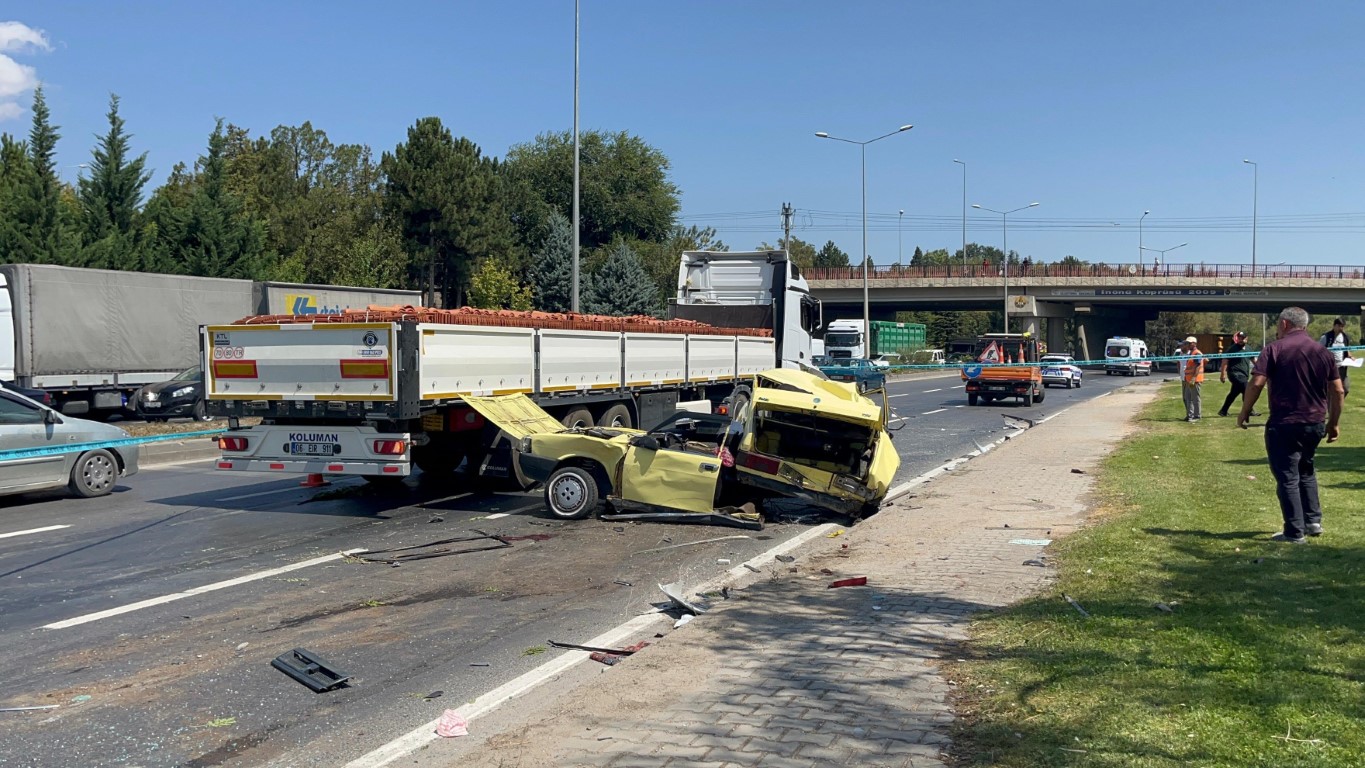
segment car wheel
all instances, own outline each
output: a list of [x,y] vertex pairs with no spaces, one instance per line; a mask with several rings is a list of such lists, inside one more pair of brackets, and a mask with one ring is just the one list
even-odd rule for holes
[[623,404],[616,404],[607,409],[597,421],[597,425],[607,427],[613,427],[629,429],[633,427],[633,422],[629,409]]
[[112,491],[119,477],[119,469],[117,461],[110,452],[100,449],[81,454],[77,459],[71,473],[70,488],[77,495],[86,498],[92,498],[106,495]]
[[1043,402],[1045,398],[1045,393],[1041,387],[1034,393],[1032,400],[1032,404],[1038,404]]
[[206,400],[199,399],[195,404],[193,408],[193,416],[194,420],[204,422],[213,421],[214,417],[207,412]]
[[600,492],[596,480],[588,470],[581,467],[567,466],[555,470],[545,482],[545,503],[552,516],[558,519],[567,520],[584,519],[597,510],[600,502]]

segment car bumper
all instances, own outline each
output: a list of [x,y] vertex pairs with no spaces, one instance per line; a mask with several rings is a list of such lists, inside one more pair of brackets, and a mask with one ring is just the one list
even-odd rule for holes
[[152,403],[139,400],[136,404],[136,413],[143,418],[167,418],[188,416],[192,415],[196,401],[192,399],[181,400],[181,399],[166,401],[159,401]]
[[137,474],[139,469],[140,453],[140,447],[137,445],[120,446],[115,449],[122,466],[122,477],[128,477]]
[[558,464],[556,459],[525,453],[515,452],[519,478],[527,483],[544,483],[553,472]]

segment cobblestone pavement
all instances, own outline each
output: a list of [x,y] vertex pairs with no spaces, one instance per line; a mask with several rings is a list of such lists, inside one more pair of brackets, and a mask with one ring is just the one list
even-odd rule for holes
[[[1132,426],[1132,415],[1155,395],[1158,386],[1144,382],[1077,406],[898,499],[874,517],[834,538],[819,538],[798,552],[795,563],[773,562],[763,574],[714,609],[547,707],[554,711],[460,745],[441,742],[414,756],[413,764],[431,766],[601,766],[607,768],[694,766],[762,766],[768,768],[827,766],[943,766],[953,715],[948,699],[950,683],[939,674],[938,663],[966,636],[973,613],[1009,604],[1044,586],[1050,578],[1044,542],[1082,525],[1095,467]],[[855,575],[868,576],[867,587],[829,589],[830,580]]]

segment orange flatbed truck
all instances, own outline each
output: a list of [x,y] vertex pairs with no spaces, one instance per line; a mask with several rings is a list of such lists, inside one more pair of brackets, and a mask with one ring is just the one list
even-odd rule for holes
[[961,375],[970,406],[1016,397],[1025,405],[1043,402],[1045,394],[1039,362],[1041,350],[1038,342],[1029,335],[991,333],[978,336],[975,351],[976,363],[963,364]]

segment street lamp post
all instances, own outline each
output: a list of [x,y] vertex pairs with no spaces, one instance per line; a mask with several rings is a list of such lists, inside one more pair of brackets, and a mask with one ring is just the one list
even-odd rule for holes
[[1163,249],[1151,248],[1143,247],[1142,250],[1153,252],[1160,254],[1158,258],[1158,264],[1165,263],[1165,254],[1169,252],[1188,245],[1187,241],[1171,248]]
[[902,259],[903,253],[902,248],[903,222],[904,209],[898,211],[898,252],[897,267],[899,268],[902,264]]
[[964,277],[966,276],[967,262],[967,163],[958,159],[954,159],[953,162],[962,165],[963,171],[962,236],[962,252],[964,267]]
[[1150,210],[1145,210],[1139,220],[1139,233],[1140,237],[1139,246],[1139,257],[1138,261],[1141,265],[1143,258],[1143,231],[1142,227],[1145,216],[1150,214]]
[[1002,216],[1002,244],[1003,248],[1002,259],[1002,273],[1004,285],[1004,294],[1002,324],[1004,333],[1008,333],[1008,318],[1009,306],[1008,283],[1008,262],[1009,254],[1007,246],[1007,215],[1038,206],[1039,202],[1034,202],[1024,206],[1007,211],[1000,211],[973,204],[973,208],[997,214]]
[[861,158],[862,194],[862,261],[863,277],[864,340],[865,357],[870,350],[870,312],[869,289],[869,273],[867,243],[866,167],[866,149],[867,145],[913,128],[912,124],[906,124],[891,132],[866,141],[857,141],[833,136],[826,132],[816,132],[815,137],[843,142],[860,146]]
[[573,161],[572,240],[571,295],[571,311],[577,314],[580,310],[580,212],[579,208],[580,188],[580,148],[579,125],[579,49],[580,5],[579,0],[575,0],[574,61],[573,135],[574,152]]
[[1253,168],[1253,231],[1251,263],[1253,274],[1254,275],[1256,264],[1256,245],[1257,223],[1258,191],[1258,163],[1252,161],[1248,159],[1243,159],[1244,164],[1250,164]]

